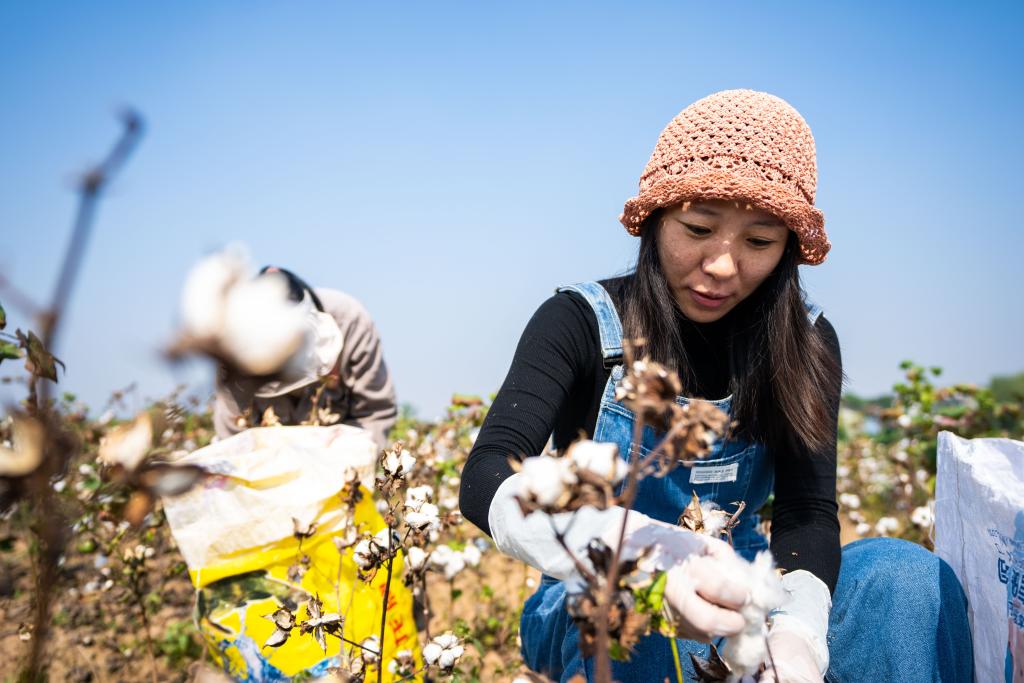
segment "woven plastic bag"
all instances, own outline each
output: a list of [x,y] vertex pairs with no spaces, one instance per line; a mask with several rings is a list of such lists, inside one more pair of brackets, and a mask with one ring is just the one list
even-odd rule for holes
[[938,442],[935,522],[935,552],[953,568],[967,595],[974,648],[976,681],[1024,683],[1024,442],[997,438],[964,439],[948,432],[941,432]]
[[[214,661],[236,680],[256,683],[286,681],[299,674],[314,679],[340,663],[350,647],[328,634],[326,654],[313,636],[293,629],[287,641],[278,648],[262,647],[276,628],[268,616],[283,605],[294,611],[299,623],[306,619],[310,600],[319,595],[324,613],[337,612],[345,618],[344,638],[357,643],[380,632],[387,571],[379,571],[370,583],[359,581],[351,547],[340,551],[333,541],[354,523],[361,532],[375,533],[387,526],[375,507],[372,486],[377,450],[367,431],[355,427],[338,425],[329,427],[278,427],[254,428],[191,453],[178,462],[200,465],[215,475],[188,493],[163,501],[166,517],[197,591],[196,623]],[[418,667],[421,663],[412,612],[412,596],[401,580],[403,561],[401,553],[394,561],[384,642],[385,658],[401,649],[411,650]],[[354,476],[358,477],[361,498],[353,510],[344,489]],[[307,538],[296,537],[296,525],[302,531],[313,530]],[[394,680],[384,661],[383,681]]]

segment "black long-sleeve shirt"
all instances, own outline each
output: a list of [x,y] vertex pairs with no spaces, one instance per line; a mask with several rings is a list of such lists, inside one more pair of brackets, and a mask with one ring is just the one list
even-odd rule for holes
[[[506,460],[510,454],[522,458],[542,453],[550,435],[556,449],[566,448],[583,431],[589,439],[593,436],[601,398],[609,373],[602,361],[597,319],[590,305],[574,292],[559,292],[542,304],[526,326],[504,382],[493,403],[463,471],[460,492],[460,505],[463,515],[489,535],[488,513],[495,491],[513,471]],[[776,453],[771,549],[778,565],[787,571],[805,569],[819,578],[833,591],[838,577],[840,562],[839,528],[836,500],[836,446],[834,441],[822,451]],[[710,399],[725,396],[729,386],[727,319],[707,324],[697,324],[677,315],[689,365],[697,380],[696,394]],[[840,354],[838,339],[832,325],[821,315],[815,326],[839,362]],[[623,287],[630,276],[601,282],[620,312]],[[839,403],[837,395],[833,404],[837,413]]]

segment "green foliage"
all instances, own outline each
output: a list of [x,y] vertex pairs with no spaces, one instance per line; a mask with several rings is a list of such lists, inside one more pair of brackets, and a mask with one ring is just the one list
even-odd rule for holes
[[[848,420],[841,432],[838,488],[842,514],[860,536],[883,533],[930,545],[930,513],[935,487],[937,439],[940,431],[951,431],[964,438],[999,437],[1020,439],[1024,433],[1024,405],[1021,394],[1014,394],[1014,377],[986,388],[968,384],[937,386],[936,381],[942,374],[941,368],[923,366],[907,360],[901,364],[905,377],[895,385],[888,400],[864,400],[850,396],[844,397],[844,409],[860,416],[859,420]],[[868,433],[863,426],[871,421],[876,427]]]
[[195,627],[191,621],[179,621],[168,625],[159,643],[160,652],[167,658],[173,667],[178,667],[183,664],[199,658],[202,650]]
[[994,377],[990,383],[989,388],[996,401],[1001,402],[1010,402],[1014,401],[1021,402],[1024,398],[1024,372],[1013,375]]
[[0,363],[4,360],[17,359],[22,357],[22,353],[19,347],[15,344],[4,340],[0,340]]

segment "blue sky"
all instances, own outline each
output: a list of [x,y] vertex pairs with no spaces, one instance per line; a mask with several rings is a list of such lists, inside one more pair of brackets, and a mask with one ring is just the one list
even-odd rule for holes
[[[994,374],[1024,370],[1021,265],[1024,237],[1017,201],[1024,144],[1019,125],[1024,97],[1021,7],[1013,3],[669,3],[227,2],[125,3],[7,2],[0,9],[0,271],[39,300],[49,298],[75,206],[73,178],[101,156],[118,131],[111,113],[123,103],[138,107],[148,122],[147,136],[102,206],[58,351],[69,367],[60,384],[98,406],[113,389],[138,381],[141,395],[158,396],[180,381],[208,388],[209,367],[168,368],[156,353],[174,329],[179,288],[190,263],[225,242],[245,241],[257,262],[288,266],[316,284],[344,289],[363,301],[378,323],[399,396],[426,417],[436,417],[453,391],[489,393],[500,385],[522,328],[534,310],[558,285],[625,272],[635,257],[636,243],[616,221],[664,124],[687,104],[719,89],[746,87],[777,93],[798,108],[814,130],[818,148],[819,196],[833,250],[824,266],[804,269],[805,284],[839,332],[850,389],[865,394],[882,393],[897,379],[903,357],[946,367],[948,381],[985,381]],[[31,324],[0,292],[15,326]],[[0,399],[21,397],[7,387]]]

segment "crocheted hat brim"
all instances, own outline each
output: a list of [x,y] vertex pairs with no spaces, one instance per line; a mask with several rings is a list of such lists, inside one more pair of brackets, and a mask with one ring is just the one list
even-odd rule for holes
[[712,172],[696,176],[688,176],[664,179],[626,202],[620,220],[630,234],[638,237],[644,222],[653,211],[688,201],[709,199],[742,200],[779,218],[798,236],[802,264],[817,265],[823,262],[831,246],[825,234],[823,213],[809,203],[804,197],[782,190],[779,185],[752,178],[738,177],[730,172]]

